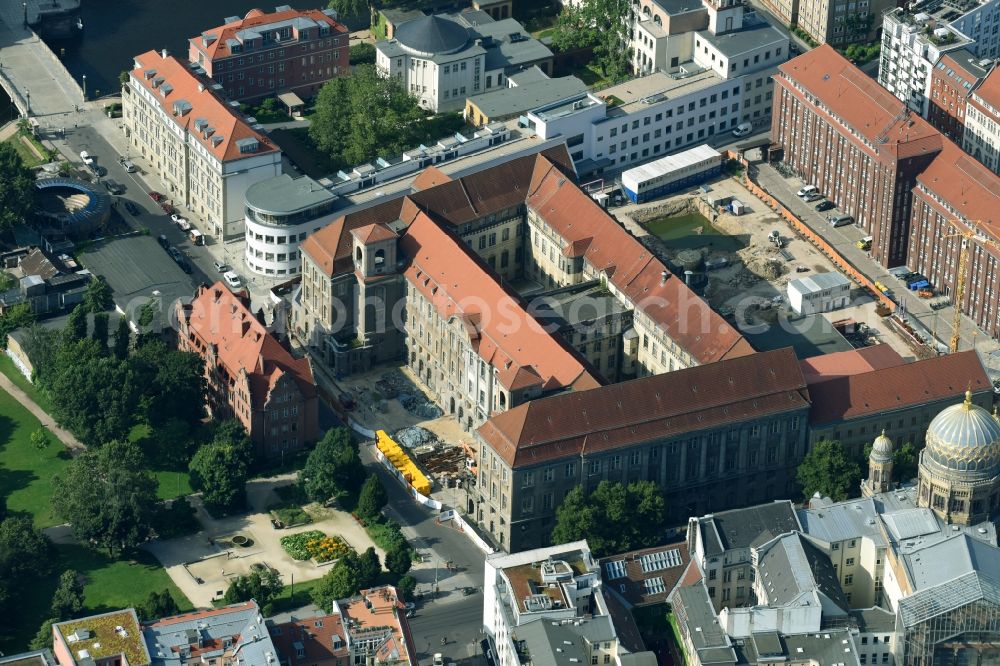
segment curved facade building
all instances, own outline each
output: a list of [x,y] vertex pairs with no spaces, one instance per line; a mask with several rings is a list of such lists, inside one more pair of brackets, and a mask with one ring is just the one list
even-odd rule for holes
[[319,230],[333,219],[333,211],[338,197],[311,178],[304,176],[297,178],[285,174],[255,184],[247,189],[245,207],[246,238],[245,263],[252,272],[268,276],[286,276],[298,274],[300,264],[299,245],[309,234]]

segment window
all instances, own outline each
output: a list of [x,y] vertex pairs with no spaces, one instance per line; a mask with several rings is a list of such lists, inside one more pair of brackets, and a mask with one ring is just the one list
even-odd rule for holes
[[852,585],[853,583],[853,574],[849,574],[844,577],[844,584],[847,585]]
[[575,476],[575,463],[566,463],[564,470],[564,474],[565,478],[571,478]]
[[831,546],[831,550],[834,551],[838,551],[840,548],[840,544],[838,543],[833,543]]
[[853,558],[847,558],[845,564],[845,566],[853,566],[855,563],[855,559]]

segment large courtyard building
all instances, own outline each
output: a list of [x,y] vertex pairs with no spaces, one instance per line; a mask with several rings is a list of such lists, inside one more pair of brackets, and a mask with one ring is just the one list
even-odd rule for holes
[[445,411],[456,416],[467,430],[480,426],[488,417],[542,395],[596,387],[610,380],[655,374],[753,353],[748,342],[571,181],[574,174],[564,147],[507,161],[455,180],[430,167],[414,183],[414,192],[360,209],[339,218],[302,243],[302,285],[293,302],[292,328],[320,360],[344,374],[366,370],[376,362],[405,360]]
[[480,446],[479,477],[470,497],[478,523],[504,548],[512,552],[544,545],[555,523],[555,511],[565,494],[577,486],[592,491],[600,481],[654,481],[664,489],[669,518],[676,523],[700,512],[736,507],[791,495],[795,490],[794,469],[807,451],[808,392],[792,350],[787,349],[731,359],[600,388],[535,400],[495,415],[477,431]]
[[536,65],[546,74],[551,74],[553,55],[548,48],[525,32],[521,24],[510,17],[496,21],[484,10],[453,14],[422,16],[402,23],[395,28],[392,39],[376,42],[376,66],[383,76],[397,78],[405,90],[415,97],[422,108],[435,112],[464,110],[466,98],[490,91],[507,88],[507,77]]
[[275,457],[300,450],[318,439],[318,397],[309,358],[294,358],[262,324],[244,302],[219,281],[213,286],[202,286],[188,306],[177,304],[178,341],[180,349],[198,354],[204,361],[210,413],[217,419],[232,418],[243,424],[260,457]]
[[165,185],[167,198],[187,209],[203,223],[203,231],[220,242],[238,238],[244,235],[244,200],[247,189],[255,183],[282,174],[281,150],[229,104],[215,94],[211,80],[199,76],[181,61],[165,52],[149,51],[136,57],[122,91],[123,127],[130,148],[147,160],[153,172]]
[[931,73],[943,54],[965,49],[978,59],[991,59],[1000,56],[1000,34],[996,31],[1000,23],[1000,2],[996,0],[955,0],[944,2],[931,0],[912,3],[885,12],[882,21],[882,41],[878,81],[912,110],[926,117],[931,96]]
[[269,14],[254,8],[241,19],[235,16],[226,18],[223,25],[208,30],[189,40],[188,59],[221,87],[228,98],[243,101],[254,101],[290,92],[311,98],[325,82],[335,77],[349,74],[348,43],[348,28],[336,21],[334,10],[296,10],[283,4]]

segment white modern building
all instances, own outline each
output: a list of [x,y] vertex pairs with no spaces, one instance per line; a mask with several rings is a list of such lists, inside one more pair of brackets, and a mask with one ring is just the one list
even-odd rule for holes
[[797,314],[812,314],[822,312],[827,312],[848,306],[850,298],[850,280],[838,272],[825,272],[806,277],[790,280],[787,285],[787,294],[790,306]]
[[498,666],[521,666],[526,663],[545,664],[617,664],[625,651],[620,645],[603,592],[599,562],[592,557],[586,540],[511,554],[497,553],[487,557],[485,564],[484,599],[484,630],[492,644]]
[[884,14],[878,82],[914,110],[926,118],[930,99],[931,71],[943,53],[965,48],[979,58],[990,59],[1000,56],[1000,0],[919,0],[908,4],[906,8],[896,8]]
[[376,66],[383,76],[396,77],[410,94],[417,98],[421,107],[434,112],[463,110],[467,97],[507,87],[506,76],[536,65],[547,74],[551,74],[553,54],[546,46],[526,33],[520,23],[513,19],[493,20],[487,13],[479,11],[448,15],[432,15],[405,22],[398,26],[392,39],[376,42]]
[[995,173],[1000,173],[1000,75],[995,67],[990,73],[968,96],[965,113],[965,125],[962,141],[963,150],[976,158]]
[[648,46],[652,55],[641,56],[643,76],[595,93],[583,94],[533,110],[526,115],[529,127],[541,138],[565,137],[576,167],[581,175],[619,170],[705,142],[718,134],[726,134],[745,122],[758,126],[770,123],[773,88],[770,76],[789,58],[789,40],[783,33],[751,15],[744,17],[743,6],[739,3],[720,8],[707,1],[703,3],[688,0],[676,3],[678,15],[657,23],[655,19],[645,20],[636,31],[636,44],[647,43],[641,30],[658,28],[664,36]]
[[244,233],[244,196],[254,183],[282,174],[281,150],[241,116],[235,108],[215,95],[211,81],[199,77],[185,64],[165,51],[150,51],[136,57],[122,96],[124,130],[131,149],[146,159],[167,190],[162,193],[176,205],[182,205],[202,223],[202,231],[222,241],[241,237]]

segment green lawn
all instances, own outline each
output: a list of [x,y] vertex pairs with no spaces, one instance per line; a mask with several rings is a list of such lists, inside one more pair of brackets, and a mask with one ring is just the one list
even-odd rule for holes
[[60,522],[51,512],[52,477],[68,465],[68,453],[60,441],[51,435],[48,447],[40,451],[30,444],[30,434],[42,425],[33,415],[5,391],[0,391],[0,496],[5,499],[8,510],[12,512],[23,512],[31,515],[36,526],[45,527],[54,525]]
[[0,371],[5,375],[19,388],[23,391],[41,408],[48,414],[52,415],[52,404],[47,395],[25,377],[6,354],[0,354]]
[[58,583],[58,577],[65,569],[74,569],[85,576],[85,614],[95,614],[143,603],[151,591],[169,590],[181,610],[191,610],[192,605],[150,554],[140,550],[133,559],[111,560],[102,554],[76,545],[58,545],[57,550],[57,561],[53,574],[37,581],[31,587],[32,594],[18,598],[18,613],[7,618],[8,630],[0,641],[0,650],[8,654],[25,650],[41,623],[49,617],[52,594]]
[[597,66],[591,63],[588,63],[573,70],[571,74],[578,77],[590,88],[598,88],[605,87],[611,82],[606,79]]
[[31,149],[21,140],[21,134],[16,134],[5,141],[6,143],[10,144],[21,157],[25,165],[30,168],[43,164],[43,160],[39,159]]

